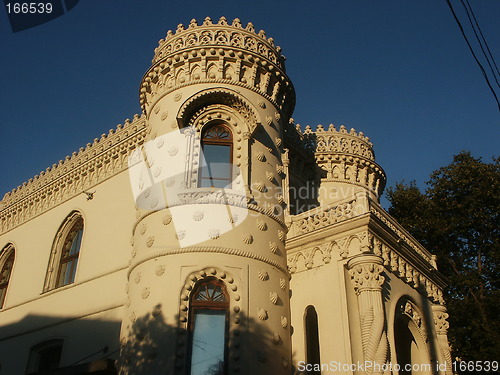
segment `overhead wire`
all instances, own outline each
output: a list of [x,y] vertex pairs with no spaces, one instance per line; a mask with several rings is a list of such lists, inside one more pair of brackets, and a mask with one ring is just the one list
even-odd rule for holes
[[495,61],[487,42],[476,18],[472,8],[468,0],[466,0],[467,3],[471,12],[473,18],[481,36],[483,40],[490,57],[496,69],[496,73],[499,75],[500,75],[500,71]]
[[[469,2],[466,0],[467,6],[465,5],[464,0],[460,0],[466,12],[468,19],[482,52],[485,57],[489,67],[496,82],[500,88],[500,85],[496,76],[496,73],[491,64],[490,59],[491,59],[496,68],[496,64],[487,44],[486,40],[480,29],[479,25],[474,15],[474,22],[472,21],[471,14],[473,17],[473,12]],[[483,42],[486,47],[489,53],[486,53],[483,44]],[[481,39],[478,34],[478,30],[481,33]],[[498,67],[497,70],[498,73]]]
[[494,97],[496,102],[500,111],[500,102],[498,97],[490,82],[489,78],[484,68],[479,60],[476,55],[471,45],[463,27],[450,1],[451,0],[445,0],[456,22],[459,27],[462,34],[468,46],[470,51],[479,67],[485,79],[488,86]]

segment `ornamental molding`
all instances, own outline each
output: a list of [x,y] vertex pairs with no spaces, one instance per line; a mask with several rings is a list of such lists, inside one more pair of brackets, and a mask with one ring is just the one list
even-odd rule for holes
[[421,245],[394,219],[378,204],[370,200],[370,212],[378,219],[396,235],[400,241],[402,241],[429,264],[436,268],[436,264],[434,259],[430,252]]
[[291,224],[289,232],[289,238],[302,235],[342,222],[349,220],[366,212],[366,200],[360,196],[355,196],[340,202],[334,205],[329,205],[325,207],[319,207],[300,214],[291,216]]
[[55,164],[5,195],[0,204],[0,233],[4,233],[16,227],[89,189],[128,168],[128,156],[131,151],[143,143],[146,136],[146,118],[135,115],[133,121],[126,120],[124,126],[120,125],[115,129],[111,129],[108,134],[103,134],[100,139],[96,138],[93,143],[89,143],[83,148]]
[[[356,233],[346,236],[330,240],[323,239],[323,243],[305,247],[292,248],[288,248],[287,253],[287,261],[289,272],[292,274],[323,266],[330,263],[332,259],[339,260],[347,259],[354,256],[359,253],[376,255],[382,262],[381,264],[394,275],[414,289],[420,291],[435,303],[444,304],[444,300],[442,288],[427,275],[427,268],[432,265],[427,262],[423,262],[425,268],[422,268],[422,264],[416,264],[401,254],[399,250],[390,246],[378,235],[369,230],[364,229]],[[356,244],[356,249],[351,249],[354,240]]]
[[384,270],[380,257],[369,255],[364,255],[364,254],[350,259],[347,265],[349,272],[356,294],[358,295],[366,291],[381,291],[385,278],[382,274]]
[[436,332],[439,335],[447,335],[447,334],[449,327],[448,319],[449,315],[445,306],[439,305],[433,305],[432,307],[433,311],[434,321]]
[[155,55],[152,62],[157,62],[176,52],[199,46],[229,46],[257,53],[266,59],[281,67],[284,67],[284,58],[281,54],[281,47],[275,46],[273,38],[268,38],[263,30],[256,34],[253,23],[248,23],[244,29],[239,19],[234,19],[230,25],[225,17],[221,17],[217,23],[213,23],[210,17],[206,17],[203,23],[200,26],[194,18],[186,28],[181,23],[173,33],[170,29],[165,38],[159,41],[159,45],[155,50]]
[[428,337],[427,332],[422,315],[421,311],[414,302],[407,298],[403,298],[398,304],[397,311],[400,316],[404,316],[414,323],[420,335],[424,342],[428,342]]
[[[263,262],[271,266],[276,268],[288,276],[289,273],[282,261],[276,261],[272,259],[251,251],[245,251],[238,249],[219,246],[188,246],[190,247],[157,250],[145,249],[130,262],[127,277],[130,278],[130,275],[136,267],[150,260],[163,256],[192,253],[218,253],[243,257]],[[281,257],[275,259],[281,260]]]
[[338,260],[345,259],[349,256],[349,247],[353,241],[359,241],[363,236],[362,232],[329,241],[301,250],[296,250],[290,249],[287,251],[288,257],[287,256],[288,271],[292,274],[323,266],[330,263],[333,258]]
[[[246,130],[237,129],[240,135],[242,131],[252,133],[260,122],[257,118],[257,112],[250,102],[235,91],[227,88],[213,88],[205,90],[194,95],[187,100],[178,111],[177,120],[183,127],[190,126],[200,129],[208,122],[213,119],[214,121],[218,118],[217,113],[213,116],[210,112],[227,112],[225,113],[220,113],[220,119],[226,116],[233,117],[235,111],[247,126]],[[230,122],[236,129],[241,120],[239,119],[225,119]],[[205,117],[209,115],[214,118],[209,119]]]
[[295,95],[292,83],[285,74],[284,59],[281,55],[279,47],[275,47],[272,38],[267,39],[263,30],[256,35],[251,24],[244,30],[237,19],[229,26],[223,17],[214,25],[208,17],[203,24],[198,26],[194,19],[187,30],[180,24],[175,34],[169,32],[165,40],[160,40],[159,46],[156,50],[152,66],[145,75],[140,89],[140,102],[143,109],[147,114],[159,98],[183,86],[201,83],[225,83],[241,86],[257,92],[273,103],[278,108],[286,107],[285,113],[290,116],[295,103]]

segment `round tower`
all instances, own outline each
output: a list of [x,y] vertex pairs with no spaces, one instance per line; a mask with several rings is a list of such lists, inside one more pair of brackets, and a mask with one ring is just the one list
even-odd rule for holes
[[[357,132],[352,128],[348,131],[344,124],[338,129],[331,123],[326,130],[322,125],[318,125],[315,132],[307,125],[303,134],[307,147],[313,151],[316,163],[320,170],[320,186],[318,199],[321,205],[327,205],[353,196],[359,193],[367,193],[371,199],[378,202],[386,183],[385,171],[376,163],[372,144],[362,132]],[[297,126],[297,131],[301,133],[300,126]]]
[[284,59],[272,38],[267,38],[264,30],[256,33],[251,22],[244,28],[237,18],[230,25],[223,16],[216,24],[208,18],[200,25],[193,19],[188,26],[178,25],[176,32],[169,31],[156,49],[151,68],[145,73],[140,90],[140,101],[147,120],[147,140],[141,148],[134,151],[129,160],[130,181],[137,207],[137,219],[132,238],[133,247],[128,275],[126,314],[123,322],[120,366],[122,374],[183,374],[228,373],[290,374],[291,368],[289,284],[284,247],[286,231],[283,214],[284,200],[282,190],[283,169],[281,160],[284,129],[294,107],[294,89],[285,72]]

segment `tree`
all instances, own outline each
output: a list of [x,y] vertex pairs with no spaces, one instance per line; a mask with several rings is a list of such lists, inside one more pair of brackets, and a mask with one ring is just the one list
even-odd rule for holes
[[500,303],[498,266],[500,255],[500,158],[493,159],[490,164],[474,157],[468,152],[462,152],[455,156],[452,163],[434,172],[427,183],[427,190],[423,194],[412,180],[409,184],[399,183],[393,188],[388,189],[387,194],[390,204],[389,213],[399,221],[410,233],[433,253],[437,255],[439,271],[448,278],[449,285],[445,293],[450,322],[449,337],[454,357],[469,361],[491,361],[500,359]]

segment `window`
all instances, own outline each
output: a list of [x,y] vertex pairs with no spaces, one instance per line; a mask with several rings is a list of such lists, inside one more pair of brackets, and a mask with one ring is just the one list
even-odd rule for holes
[[222,375],[226,373],[227,355],[227,325],[229,306],[228,297],[223,283],[215,279],[207,279],[198,284],[191,295],[190,338],[190,354],[189,358],[191,375]]
[[56,235],[54,242],[48,269],[44,291],[46,291],[73,283],[75,280],[77,266],[81,247],[84,228],[84,222],[82,216],[78,212],[74,212],[68,216]]
[[48,371],[56,369],[60,367],[63,345],[63,339],[53,339],[51,340],[45,341],[35,346],[31,349],[30,354],[27,371],[27,374],[42,372]]
[[[304,319],[305,327],[306,355],[306,362],[309,364],[321,364],[320,357],[319,333],[318,326],[318,317],[315,308],[310,305],[306,307]],[[322,372],[314,370],[314,365],[312,370],[306,373],[313,375],[320,374]]]
[[223,124],[209,126],[202,134],[202,150],[205,161],[202,165],[199,175],[199,187],[212,187],[219,188],[230,187],[232,179],[232,135],[230,130]]
[[4,305],[10,278],[12,271],[13,266],[15,257],[15,253],[14,248],[12,244],[9,244],[4,247],[0,253],[0,310]]
[[67,285],[74,282],[80,249],[83,232],[83,220],[81,217],[75,221],[64,242],[61,255],[57,280],[56,287]]

